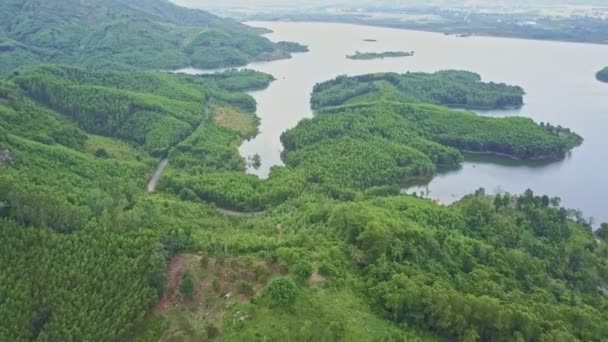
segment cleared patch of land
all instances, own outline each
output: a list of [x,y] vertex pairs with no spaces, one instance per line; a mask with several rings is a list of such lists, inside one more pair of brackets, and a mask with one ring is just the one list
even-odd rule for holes
[[[277,265],[246,257],[216,258],[210,258],[205,255],[181,254],[174,257],[168,267],[165,293],[153,311],[156,317],[150,321],[150,324],[158,325],[157,329],[148,329],[149,332],[157,331],[159,335],[153,336],[153,340],[164,341],[171,341],[175,339],[190,341],[197,341],[211,339],[218,333],[225,321],[226,315],[236,305],[250,302],[254,296],[262,291],[269,279],[279,273],[279,269]],[[183,281],[190,277],[195,285],[191,296],[185,295],[181,289]],[[246,320],[247,317],[237,315],[236,319]]]
[[253,136],[257,133],[257,124],[258,118],[251,114],[243,112],[231,107],[225,107],[214,106],[212,109],[214,122],[219,126],[225,128],[236,131],[242,136],[246,137]]
[[89,135],[89,136],[85,144],[85,150],[89,153],[95,155],[103,152],[100,151],[105,151],[107,158],[120,160],[131,161],[135,160],[142,161],[147,159],[151,159],[149,155],[137,148],[125,142],[122,142],[114,138],[110,138],[96,135]]

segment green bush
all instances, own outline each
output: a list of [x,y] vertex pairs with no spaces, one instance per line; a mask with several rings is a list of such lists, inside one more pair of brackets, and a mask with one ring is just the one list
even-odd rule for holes
[[286,277],[273,279],[266,289],[266,292],[274,303],[279,305],[288,306],[294,303],[296,299],[297,295],[297,287],[295,283],[291,279]]
[[313,266],[310,262],[306,261],[300,261],[300,262],[296,264],[293,270],[293,272],[296,276],[299,279],[304,281],[308,279],[312,274],[314,270]]
[[324,276],[335,276],[338,272],[335,266],[331,263],[327,261],[323,261],[319,267],[319,274],[323,275]]
[[110,157],[110,156],[106,149],[102,148],[96,150],[95,155],[96,157],[106,159]]
[[195,290],[195,283],[193,278],[189,275],[185,275],[183,278],[179,289],[181,294],[184,298],[191,299],[193,298]]

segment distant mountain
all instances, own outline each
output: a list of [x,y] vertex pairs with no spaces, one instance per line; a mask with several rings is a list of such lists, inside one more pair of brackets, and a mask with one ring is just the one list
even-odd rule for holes
[[295,0],[255,0],[255,6],[252,6],[252,1],[244,0],[173,0],[174,3],[190,7],[199,8],[266,8],[264,9],[280,7],[283,8],[339,7],[344,8],[363,7],[376,7],[380,6],[397,7],[432,6],[446,7],[446,6],[458,8],[465,7],[490,8],[495,7],[516,7],[555,6],[573,5],[582,6],[608,6],[605,0],[496,0],[383,0],[312,0],[304,2]]
[[245,31],[254,29],[231,19],[224,19],[202,10],[183,7],[175,4],[167,0],[116,0],[134,8],[156,16],[162,19],[177,25],[183,25],[203,27],[210,26],[219,26],[226,29],[240,30]]
[[210,68],[242,65],[254,60],[290,57],[283,45],[278,45],[259,35],[259,31],[230,19],[224,19],[204,11],[185,8],[164,0],[4,0],[0,4],[0,73],[7,73],[29,66],[44,63],[52,63],[78,65],[92,69],[169,69],[187,66]]

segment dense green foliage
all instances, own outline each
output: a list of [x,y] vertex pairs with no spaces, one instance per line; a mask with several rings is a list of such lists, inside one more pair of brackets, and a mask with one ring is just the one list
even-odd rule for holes
[[161,182],[160,186],[162,190],[174,193],[184,199],[209,202],[216,204],[220,208],[251,212],[259,211],[271,206],[275,206],[300,195],[307,186],[305,177],[299,172],[281,168],[276,168],[271,171],[269,179],[265,182],[255,176],[246,174],[242,171],[230,171],[226,170],[222,172],[200,169],[191,169],[189,174],[180,171],[168,172]]
[[[421,341],[431,340],[488,341],[544,341],[565,340],[600,341],[608,335],[608,326],[603,318],[608,309],[608,298],[598,290],[608,282],[608,249],[605,240],[595,235],[579,214],[559,207],[559,200],[527,193],[520,197],[503,194],[491,199],[481,191],[448,208],[408,196],[364,197],[348,202],[330,200],[312,193],[282,205],[262,216],[219,224],[202,214],[187,213],[187,217],[194,225],[206,223],[215,228],[202,228],[193,235],[194,249],[226,258],[240,256],[276,263],[300,280],[302,264],[311,263],[328,276],[314,285],[296,284],[282,277],[280,286],[272,282],[251,303],[237,303],[226,315],[221,335],[226,340],[241,340],[255,337],[270,339],[305,339],[315,336],[347,341],[386,339]],[[367,307],[380,310],[382,320],[369,316]],[[282,302],[286,292],[295,299]],[[367,317],[366,323],[357,321],[362,317]],[[286,309],[282,303],[292,303]]]
[[6,74],[27,66],[48,63],[77,65],[93,69],[171,69],[190,66],[209,68],[242,65],[254,60],[263,60],[289,57],[289,51],[297,51],[298,44],[275,44],[260,35],[258,31],[229,19],[222,19],[203,11],[184,8],[173,4],[167,0],[82,0],[49,1],[44,0],[7,0],[0,3],[0,74]]
[[152,153],[164,152],[191,134],[194,130],[205,118],[205,107],[211,102],[231,104],[249,111],[255,111],[255,104],[249,96],[226,94],[219,89],[234,90],[256,89],[266,86],[272,80],[269,76],[252,71],[230,71],[228,77],[235,79],[229,82],[223,74],[202,77],[157,73],[140,73],[118,72],[107,73],[87,72],[80,69],[61,67],[42,67],[20,74],[14,81],[33,98],[45,105],[73,119],[87,132],[107,136],[114,136],[143,146]]
[[405,74],[385,73],[373,74],[351,77],[341,76],[333,80],[318,84],[314,88],[311,103],[313,109],[320,109],[324,107],[373,101],[421,102],[455,107],[470,108],[496,109],[522,106],[524,91],[519,87],[493,83],[483,83],[480,76],[471,72],[448,70],[430,74],[409,72]]
[[225,72],[217,74],[206,75],[205,78],[209,78],[214,80],[218,87],[224,90],[231,91],[245,91],[258,90],[266,88],[270,82],[275,78],[271,75],[262,73],[251,70],[236,71],[234,70],[229,70]]
[[493,203],[481,195],[471,196],[448,210],[402,198],[340,205],[331,213],[328,223],[361,252],[358,261],[370,293],[386,311],[391,320],[423,327],[446,339],[502,341],[512,340],[553,341],[557,339],[600,340],[608,336],[608,327],[601,316],[606,309],[607,298],[597,290],[606,282],[605,243],[596,241],[590,229],[568,219],[568,212],[546,197],[536,197],[530,191],[522,197],[499,196]]
[[[205,117],[204,102],[211,102],[214,106],[255,110],[255,101],[245,94],[229,92],[225,89],[258,89],[272,80],[271,76],[249,71],[200,76],[142,72],[87,72],[80,69],[50,66],[37,68],[0,82],[0,150],[2,154],[0,165],[0,228],[4,247],[0,255],[2,265],[0,295],[1,311],[0,340],[21,341],[33,340],[46,341],[69,340],[115,341],[132,334],[164,291],[166,264],[169,256],[188,246],[191,227],[161,213],[170,203],[150,200],[143,192],[157,162],[146,152],[158,152],[139,134],[158,124],[161,134],[172,134],[164,118],[180,121],[189,128],[185,135],[162,145],[165,151],[178,144],[199,126],[213,125]],[[140,121],[131,118],[141,109],[153,114]],[[236,131],[223,130],[221,134],[233,140],[238,138]]]
[[[595,234],[579,213],[559,207],[559,200],[534,195],[486,197],[481,191],[449,207],[400,194],[396,184],[405,178],[428,176],[440,165],[456,165],[463,159],[458,149],[489,149],[532,157],[564,151],[577,137],[566,130],[520,118],[490,119],[427,104],[387,102],[325,108],[284,135],[286,167],[275,167],[266,181],[244,173],[245,162],[237,152],[245,133],[212,120],[219,109],[253,115],[255,101],[240,91],[260,88],[272,81],[270,76],[250,71],[194,76],[154,72],[93,72],[46,65],[0,81],[0,245],[0,341],[104,341],[129,340],[154,341],[171,339],[240,341],[245,340],[426,341],[449,340],[476,341],[603,341],[608,335],[608,299],[602,291],[608,283],[606,225]],[[155,193],[143,192],[158,162],[155,153],[169,158],[169,164]],[[180,265],[189,272],[179,272],[179,260],[190,260],[195,265]],[[251,215],[223,210],[266,211]],[[201,305],[206,294],[216,306]]]
[[596,78],[600,81],[604,82],[608,82],[608,67],[605,68],[601,70],[596,74]]
[[429,177],[435,172],[435,166],[427,156],[420,151],[403,144],[390,142],[380,138],[372,137],[368,139],[353,139],[349,137],[341,137],[320,142],[285,154],[284,160],[289,167],[304,169],[309,181],[323,183],[350,188],[363,188],[391,184],[397,184],[412,178]]
[[[153,271],[154,238],[151,234],[110,231],[93,224],[86,225],[82,231],[68,235],[57,234],[44,228],[27,229],[11,221],[1,220],[0,225],[2,232],[0,239],[3,247],[0,253],[3,268],[0,272],[0,296],[2,305],[0,331],[0,339],[7,341],[51,341],[80,340],[113,341],[129,333],[134,326],[141,321],[156,298],[156,293],[148,283],[148,274]],[[156,271],[162,273],[163,262]],[[39,210],[47,208],[40,206]]]
[[456,166],[464,159],[458,150],[479,153],[491,153],[520,159],[547,159],[562,158],[567,151],[581,142],[581,138],[568,130],[547,125],[538,125],[529,119],[516,117],[504,118],[481,117],[473,113],[449,110],[445,108],[421,104],[372,103],[323,109],[317,112],[315,118],[303,120],[294,128],[283,134],[281,138],[285,148],[283,159],[288,167],[303,170],[309,180],[352,188],[364,188],[383,185],[394,185],[411,179],[432,177],[437,166]]
[[367,52],[363,52],[357,51],[352,55],[347,55],[346,58],[354,60],[365,60],[382,59],[387,58],[406,57],[413,56],[415,52],[399,51],[388,51],[379,53]]
[[271,281],[266,290],[267,294],[271,297],[272,301],[280,305],[291,305],[295,301],[297,294],[297,288],[295,284],[292,279],[286,278],[279,278]]
[[474,113],[454,110],[429,104],[433,103],[466,107],[483,107],[498,108],[510,105],[522,105],[522,88],[502,84],[482,83],[478,75],[461,71],[443,71],[434,74],[408,73],[403,75],[391,74],[377,74],[338,78],[315,86],[311,101],[312,107],[317,110],[314,118],[302,120],[296,127],[285,132],[281,138],[284,147],[283,160],[287,166],[305,175],[308,182],[334,187],[361,189],[380,186],[392,186],[414,179],[433,177],[437,167],[451,167],[460,164],[464,158],[462,153],[494,154],[504,157],[529,160],[546,159],[562,159],[568,151],[582,142],[582,138],[568,129],[543,123],[539,125],[527,118],[517,117],[496,118],[479,116]]

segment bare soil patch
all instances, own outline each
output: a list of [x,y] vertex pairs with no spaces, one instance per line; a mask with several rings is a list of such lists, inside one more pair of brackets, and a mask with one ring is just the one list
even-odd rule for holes
[[184,259],[183,255],[177,255],[170,261],[167,273],[167,280],[165,288],[165,293],[159,301],[153,311],[154,314],[157,315],[162,313],[169,309],[173,301],[172,300],[178,292],[178,289],[181,282],[183,276],[184,264]]

